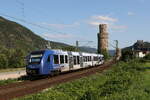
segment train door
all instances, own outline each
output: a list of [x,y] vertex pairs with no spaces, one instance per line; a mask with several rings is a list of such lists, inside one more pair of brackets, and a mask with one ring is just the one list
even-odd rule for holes
[[83,65],[83,57],[81,52],[79,53],[80,57],[80,66],[82,69]]
[[73,56],[71,52],[68,52],[69,62],[69,70],[73,69],[73,64],[74,66],[73,61]]
[[94,56],[93,55],[91,56],[92,66],[94,66]]
[[44,74],[49,74],[50,73],[50,69],[52,69],[52,55],[48,55],[48,57],[46,57],[46,58],[43,69]]

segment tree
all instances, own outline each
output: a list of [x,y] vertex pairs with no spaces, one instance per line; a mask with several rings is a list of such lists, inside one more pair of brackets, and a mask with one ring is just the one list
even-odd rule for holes
[[110,57],[108,51],[106,50],[102,50],[101,53],[102,54],[104,55],[104,59],[106,60]]
[[128,61],[135,58],[132,50],[128,49],[129,50],[124,50],[122,51],[122,55],[121,59],[124,61]]
[[5,68],[9,67],[8,66],[8,59],[5,54],[0,54],[0,69]]
[[25,52],[23,50],[19,49],[15,49],[14,52],[12,49],[11,54],[11,56],[9,60],[9,66],[14,67],[23,67],[25,64],[24,58],[25,56]]
[[68,47],[63,47],[62,50],[69,51],[77,51],[76,48],[77,47],[70,46],[66,46]]
[[144,59],[149,60],[150,60],[150,53],[148,54],[144,57]]

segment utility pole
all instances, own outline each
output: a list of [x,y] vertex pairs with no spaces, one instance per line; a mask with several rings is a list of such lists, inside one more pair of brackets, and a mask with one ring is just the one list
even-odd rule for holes
[[78,41],[77,39],[76,44],[76,50],[79,51],[79,43],[82,42],[86,42],[86,44],[82,46],[87,46],[88,44],[94,42],[92,41]]
[[79,41],[76,41],[76,49],[78,52],[79,48]]
[[121,55],[121,50],[118,46],[119,43],[118,40],[115,40],[116,44],[116,55],[115,59],[118,60],[120,59]]
[[118,48],[118,43],[119,45],[118,40],[114,40],[116,43],[116,48]]
[[47,49],[52,49],[51,46],[51,44],[49,40],[48,43],[46,46]]

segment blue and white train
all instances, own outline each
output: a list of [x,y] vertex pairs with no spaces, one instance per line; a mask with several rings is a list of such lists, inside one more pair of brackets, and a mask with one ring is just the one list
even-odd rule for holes
[[104,63],[104,56],[100,54],[87,53],[77,52],[66,51],[58,50],[43,50],[39,51],[34,51],[30,53],[28,61],[28,64],[26,68],[27,75],[45,75],[52,74],[56,72],[63,72],[73,70],[75,70],[92,66],[100,65]]

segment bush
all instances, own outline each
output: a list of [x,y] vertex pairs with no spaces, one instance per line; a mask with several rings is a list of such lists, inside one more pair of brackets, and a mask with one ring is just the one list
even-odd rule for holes
[[148,54],[143,58],[146,60],[150,60],[150,53]]
[[49,89],[49,90],[42,93],[38,93],[37,95],[29,96],[22,99],[20,100],[72,100],[72,98],[66,94],[63,93],[55,90]]
[[19,49],[8,49],[0,47],[1,51],[0,49],[0,69],[5,68],[14,68],[21,67],[25,66],[25,60],[24,62],[25,52],[23,50]]
[[9,66],[15,68],[19,67],[23,67],[25,64],[24,58],[25,54],[25,52],[24,51],[20,49],[15,49],[17,50],[12,51],[9,59]]
[[0,68],[7,68],[8,66],[8,57],[7,59],[6,55],[2,54],[0,54]]
[[104,56],[105,61],[106,60],[109,59],[110,56],[107,50],[103,50],[102,53]]
[[122,55],[121,60],[124,61],[128,62],[129,61],[135,58],[132,50],[122,50]]

